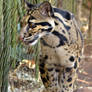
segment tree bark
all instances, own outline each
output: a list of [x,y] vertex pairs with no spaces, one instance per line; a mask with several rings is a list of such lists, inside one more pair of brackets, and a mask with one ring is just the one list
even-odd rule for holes
[[57,0],[57,6],[58,8],[62,8],[62,0]]
[[78,20],[81,20],[82,15],[81,17],[82,14],[82,10],[81,12],[82,6],[82,0],[77,0],[77,16]]
[[88,34],[88,38],[91,39],[92,39],[92,1],[90,1],[90,5],[89,10],[90,10],[89,21],[89,25]]

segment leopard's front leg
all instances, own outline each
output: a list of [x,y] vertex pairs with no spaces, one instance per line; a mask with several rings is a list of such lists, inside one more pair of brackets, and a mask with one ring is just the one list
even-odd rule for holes
[[58,78],[60,69],[57,69],[55,66],[55,64],[48,64],[40,63],[39,68],[41,76],[42,81],[46,89],[47,90],[43,91],[43,92],[47,91],[45,92],[59,92],[59,88],[60,89],[58,85]]

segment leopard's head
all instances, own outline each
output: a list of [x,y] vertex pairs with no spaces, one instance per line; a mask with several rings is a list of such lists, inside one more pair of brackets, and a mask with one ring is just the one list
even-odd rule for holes
[[20,33],[20,37],[25,44],[31,45],[35,45],[38,41],[38,40],[44,36],[51,34],[51,33],[54,29],[55,25],[54,18],[53,20],[54,13],[53,9],[51,5],[48,1],[45,1],[40,4],[34,5],[25,1],[28,8],[27,9],[27,14],[23,17],[23,21],[25,24],[25,25],[22,29]]

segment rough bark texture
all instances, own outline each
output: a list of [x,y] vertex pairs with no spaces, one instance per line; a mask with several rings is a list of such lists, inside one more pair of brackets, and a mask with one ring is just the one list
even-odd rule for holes
[[88,36],[90,38],[92,38],[92,1],[91,1],[89,2],[88,3],[90,12],[89,19],[89,23]]
[[82,0],[77,0],[77,17],[80,21],[80,19],[82,16],[81,17],[82,13],[81,11],[82,7]]
[[62,0],[57,0],[57,6],[58,8],[62,8]]

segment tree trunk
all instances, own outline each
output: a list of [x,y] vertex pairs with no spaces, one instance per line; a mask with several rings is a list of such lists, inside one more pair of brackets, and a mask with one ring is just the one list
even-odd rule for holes
[[89,20],[89,25],[88,34],[88,38],[91,39],[92,39],[92,1],[90,1],[90,9],[89,7],[90,11]]
[[57,0],[57,6],[58,8],[62,8],[62,0]]
[[81,17],[82,14],[82,10],[81,12],[82,6],[82,0],[77,0],[77,16],[78,20],[81,20],[82,15]]

